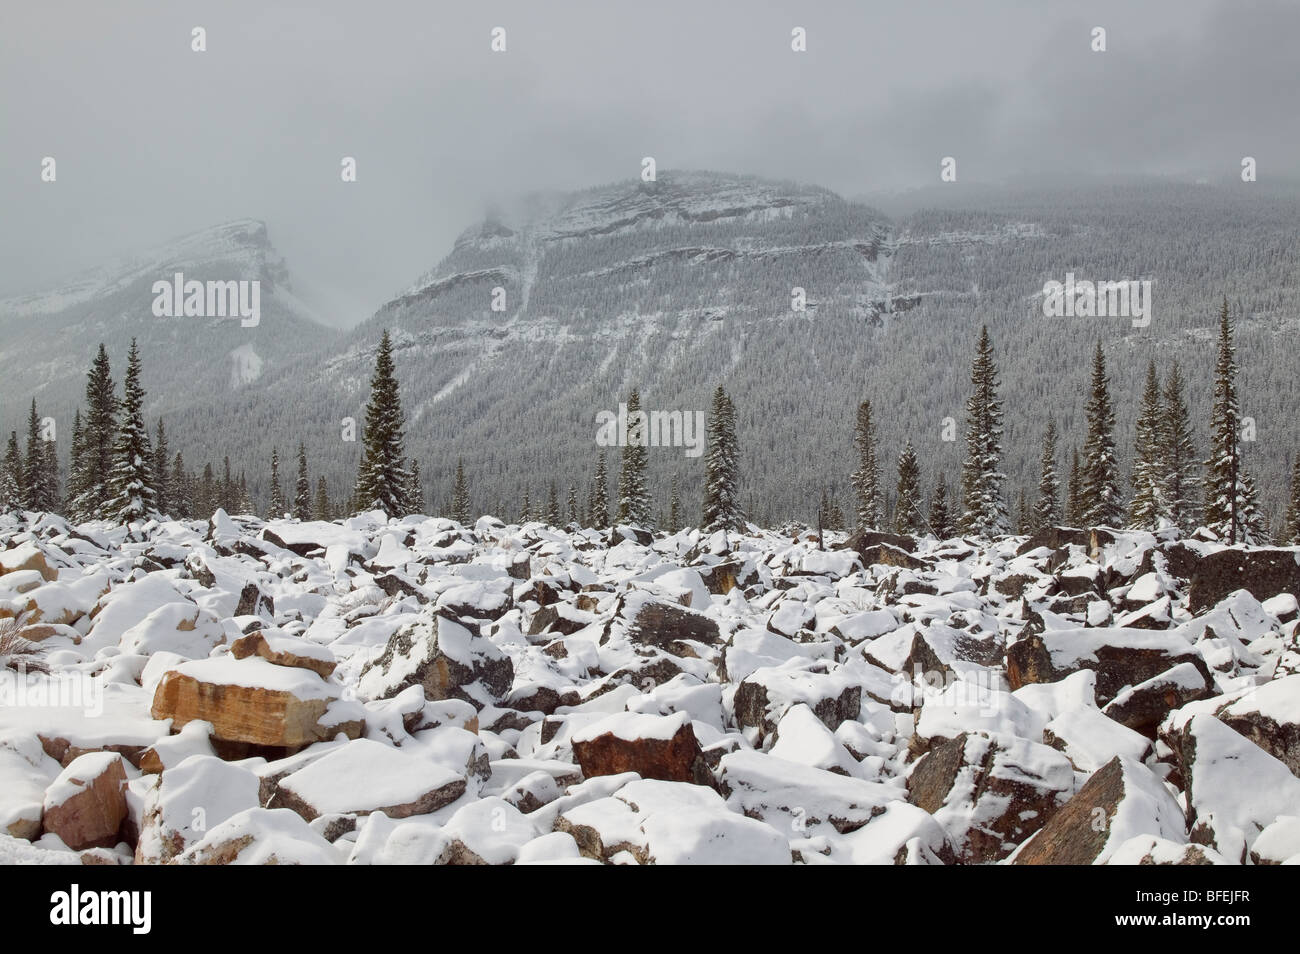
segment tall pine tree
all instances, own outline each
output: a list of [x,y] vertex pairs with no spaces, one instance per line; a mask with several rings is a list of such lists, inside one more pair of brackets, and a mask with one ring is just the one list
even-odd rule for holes
[[1008,520],[1002,492],[1002,404],[997,395],[997,371],[988,329],[985,325],[981,331],[971,372],[972,394],[967,405],[966,455],[962,473],[962,506],[961,529],[965,533],[988,538],[1006,531]]
[[702,527],[707,534],[719,531],[742,531],[745,527],[745,517],[740,504],[738,489],[738,449],[736,436],[734,407],[724,388],[720,384],[715,390],[709,422],[705,494],[704,498]]
[[898,480],[897,485],[894,524],[894,531],[901,534],[916,534],[923,533],[925,529],[925,520],[922,514],[922,494],[920,486],[920,469],[915,452],[909,440],[898,460]]
[[16,431],[11,431],[2,464],[0,464],[0,511],[7,512],[18,511],[24,509],[25,497],[23,486],[23,465]]
[[1282,529],[1280,534],[1282,543],[1286,545],[1300,545],[1300,451],[1294,455],[1290,481],[1288,504]]
[[1179,365],[1175,360],[1166,379],[1163,391],[1163,412],[1160,435],[1163,464],[1162,481],[1165,509],[1164,516],[1184,531],[1195,529],[1199,511],[1198,488],[1200,483],[1198,458],[1193,436],[1189,410],[1184,397],[1184,387]]
[[169,515],[173,510],[171,498],[171,482],[169,473],[170,453],[162,417],[159,417],[156,427],[153,467],[158,512]]
[[1040,464],[1040,476],[1037,500],[1033,511],[1032,530],[1039,530],[1059,524],[1061,520],[1060,491],[1060,482],[1057,470],[1057,431],[1054,419],[1049,419],[1043,443]]
[[621,470],[619,478],[619,500],[617,522],[648,526],[651,522],[651,501],[647,483],[647,446],[649,437],[640,408],[639,390],[633,389],[626,403],[627,414],[629,423],[626,443],[623,449]]
[[1083,521],[1089,527],[1118,527],[1124,515],[1122,496],[1119,487],[1119,471],[1114,434],[1115,418],[1110,399],[1103,351],[1099,340],[1095,348],[1092,371],[1090,394],[1086,407],[1088,434],[1085,444],[1082,475]]
[[1131,480],[1134,492],[1128,511],[1128,526],[1135,529],[1154,530],[1158,528],[1160,519],[1167,514],[1168,508],[1164,496],[1165,445],[1162,436],[1164,408],[1155,362],[1151,359],[1148,364],[1145,386],[1136,424],[1134,458]]
[[311,483],[309,478],[308,467],[304,443],[300,441],[298,453],[298,467],[293,508],[294,517],[302,521],[311,520],[312,504]]
[[117,414],[119,405],[105,347],[102,343],[87,375],[86,396],[86,413],[83,424],[84,446],[80,462],[80,473],[74,477],[80,491],[74,503],[74,518],[84,520],[110,517],[109,504],[110,498],[109,477],[114,467],[114,443],[117,436]]
[[596,468],[588,498],[588,522],[593,529],[606,529],[609,525],[608,472],[606,453],[602,450],[598,455]]
[[325,477],[322,473],[317,479],[314,507],[314,519],[320,521],[331,521],[333,517],[333,512],[328,493]]
[[1071,467],[1067,492],[1066,520],[1073,527],[1081,527],[1084,522],[1083,476],[1078,449],[1076,445],[1072,450]]
[[472,518],[469,488],[463,465],[463,459],[458,458],[452,505],[452,517],[463,526],[469,527]]
[[404,423],[389,334],[385,329],[377,352],[375,369],[371,382],[371,395],[366,411],[364,434],[364,448],[355,493],[359,506],[367,510],[380,510],[389,516],[402,516],[412,512],[412,502],[409,498],[411,479],[405,454]]
[[286,514],[288,509],[280,477],[280,472],[278,452],[278,448],[273,447],[271,462],[271,479],[269,512],[268,517],[272,519],[282,519]]
[[948,539],[955,535],[956,531],[955,523],[949,506],[947,481],[944,472],[940,471],[937,479],[935,488],[931,498],[929,521],[931,531],[940,539]]
[[138,348],[133,338],[129,352],[122,405],[122,419],[114,449],[114,466],[109,479],[110,499],[108,504],[112,520],[125,525],[157,513],[157,503],[153,480],[153,458],[148,432],[143,416],[143,400],[146,393],[140,382],[141,366]]
[[882,504],[880,484],[880,470],[876,453],[876,436],[870,401],[865,399],[858,407],[855,426],[855,443],[858,453],[858,468],[850,477],[857,497],[857,528],[870,529],[880,526],[882,515]]

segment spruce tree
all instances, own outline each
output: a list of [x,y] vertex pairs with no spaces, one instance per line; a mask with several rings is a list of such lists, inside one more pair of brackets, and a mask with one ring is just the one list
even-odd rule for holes
[[237,511],[237,485],[232,473],[229,457],[225,456],[223,460],[223,474],[218,487],[217,494],[218,506],[229,514]]
[[389,516],[402,516],[412,512],[412,502],[409,498],[411,479],[405,454],[404,425],[398,383],[396,378],[389,332],[384,330],[376,356],[375,370],[371,382],[371,394],[365,415],[363,455],[358,475],[355,494],[360,506],[367,510],[380,510]]
[[588,521],[593,529],[607,529],[609,524],[608,474],[606,453],[602,450],[598,456],[596,469],[589,494],[588,509]]
[[191,490],[192,481],[190,475],[186,472],[182,454],[178,451],[174,459],[169,482],[173,515],[179,519],[190,519],[193,515],[193,502]]
[[60,469],[56,439],[51,438],[43,442],[44,456],[44,479],[49,510],[53,511],[59,509],[61,500],[60,483]]
[[520,526],[533,520],[534,516],[531,503],[530,490],[530,486],[526,484],[525,486],[519,513],[519,517],[518,521]]
[[452,505],[452,516],[460,525],[468,527],[472,518],[470,497],[468,485],[463,466],[463,459],[458,458]]
[[647,445],[649,436],[640,415],[640,402],[639,391],[634,388],[629,396],[626,405],[629,423],[626,443],[623,449],[622,464],[618,487],[619,500],[617,515],[617,522],[640,525],[649,525],[651,501],[647,485]]
[[86,413],[83,423],[84,447],[76,482],[81,489],[74,504],[75,518],[81,520],[108,518],[110,493],[108,479],[115,465],[114,444],[117,437],[117,414],[119,405],[105,347],[102,343],[87,375],[86,396]]
[[1038,494],[1032,517],[1032,530],[1036,531],[1059,524],[1061,520],[1060,485],[1056,461],[1058,436],[1054,419],[1049,419],[1042,448]]
[[300,441],[298,456],[298,467],[293,506],[293,514],[300,521],[310,520],[312,511],[311,483],[309,477],[307,461],[304,443]]
[[280,478],[278,448],[273,447],[271,462],[271,475],[269,519],[282,519],[286,514],[288,509]]
[[322,474],[317,477],[313,516],[315,520],[328,522],[334,518],[329,498],[325,476]]
[[738,485],[738,450],[735,429],[734,406],[720,384],[715,390],[709,423],[705,495],[703,505],[702,527],[707,534],[719,531],[744,531],[745,518],[739,502]]
[[18,511],[24,509],[23,474],[23,466],[16,431],[11,431],[3,461],[0,465],[0,511],[7,512]]
[[112,519],[123,525],[157,513],[157,503],[153,480],[153,456],[148,433],[143,416],[143,400],[146,393],[140,382],[141,366],[138,348],[133,338],[129,352],[122,405],[122,418],[114,450],[114,466],[109,478],[110,499],[108,504]]
[[931,531],[940,539],[949,539],[956,533],[956,527],[949,506],[947,498],[948,493],[946,475],[940,470],[931,500],[929,522]]
[[557,527],[561,525],[561,515],[557,487],[555,482],[551,481],[549,487],[545,517],[548,526]]
[[1008,521],[1002,491],[1002,403],[997,396],[997,370],[987,325],[981,331],[971,372],[972,394],[967,405],[966,457],[962,472],[962,513],[960,525],[963,532],[982,537],[990,537],[1006,531]]
[[198,488],[195,498],[195,517],[207,521],[215,512],[219,503],[217,485],[212,466],[210,462],[205,462],[204,470],[198,484]]
[[677,474],[672,475],[670,487],[670,497],[667,529],[669,533],[676,533],[682,529],[682,512],[679,488],[679,479]]
[[838,498],[832,497],[830,504],[829,516],[827,527],[832,530],[841,531],[845,529],[845,524],[843,511],[840,505]]
[[245,472],[241,470],[237,484],[236,507],[236,511],[241,514],[253,514],[254,510],[248,490]]
[[164,514],[170,514],[173,510],[171,498],[172,494],[171,481],[169,473],[170,453],[162,417],[158,418],[155,435],[153,468],[158,511]]
[[77,513],[76,502],[85,488],[81,485],[85,472],[83,464],[83,458],[85,451],[85,438],[79,406],[74,414],[73,435],[69,460],[68,479],[64,504],[64,512],[75,518]]
[[897,485],[894,524],[894,531],[901,534],[918,534],[925,532],[925,522],[922,512],[922,494],[920,486],[920,469],[915,452],[909,440],[898,460],[898,480]]
[[409,505],[412,511],[423,515],[427,511],[425,493],[422,481],[420,466],[417,458],[411,462],[409,497]]
[[1162,437],[1164,407],[1154,360],[1149,360],[1146,381],[1135,430],[1135,452],[1131,479],[1134,492],[1128,511],[1128,526],[1133,529],[1156,530],[1161,517],[1166,515],[1167,509],[1164,493],[1165,446]]
[[571,484],[569,490],[567,505],[567,514],[568,523],[576,525],[580,523],[577,488],[575,484]]
[[1028,502],[1027,496],[1023,487],[1018,490],[1017,498],[1016,523],[1016,534],[1025,535],[1031,533],[1034,517],[1033,512]]
[[1193,437],[1189,410],[1184,397],[1184,387],[1179,365],[1175,360],[1166,379],[1163,394],[1163,414],[1160,439],[1163,462],[1162,486],[1166,517],[1185,532],[1196,527],[1199,505],[1197,490],[1200,483],[1199,470],[1200,465]]
[[1083,522],[1090,527],[1118,527],[1123,518],[1123,504],[1119,484],[1119,469],[1116,457],[1114,433],[1115,420],[1109,394],[1103,351],[1099,339],[1094,353],[1090,393],[1086,408],[1088,435],[1085,445],[1082,476]]
[[857,498],[857,529],[873,529],[881,524],[882,506],[880,484],[880,472],[876,454],[876,437],[870,401],[865,399],[858,407],[855,430],[855,443],[858,453],[858,469],[850,476]]
[[1077,445],[1072,451],[1071,469],[1068,484],[1066,518],[1072,527],[1082,527],[1084,520],[1083,477]]
[[33,398],[30,407],[25,458],[23,468],[23,485],[25,509],[36,512],[51,512],[58,508],[57,490],[50,484],[49,460],[36,403]]
[[1243,466],[1240,444],[1240,414],[1235,382],[1237,366],[1226,297],[1222,305],[1211,432],[1211,446],[1207,466],[1205,514],[1206,526],[1230,544],[1253,543],[1259,535],[1260,525],[1253,485]]
[[1293,460],[1290,482],[1288,505],[1281,534],[1281,542],[1287,545],[1300,545],[1300,453],[1295,453]]

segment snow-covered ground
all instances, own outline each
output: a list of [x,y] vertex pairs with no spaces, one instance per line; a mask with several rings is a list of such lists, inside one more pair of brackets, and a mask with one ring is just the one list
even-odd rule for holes
[[1235,550],[1174,534],[1061,531],[984,543],[837,534],[762,531],[709,537],[506,525],[487,517],[468,529],[445,519],[360,517],[332,525],[218,515],[209,523],[71,526],[51,515],[0,516],[0,638],[8,631],[11,655],[0,657],[0,863],[287,863],[1300,863],[1300,649],[1296,648],[1298,550]]

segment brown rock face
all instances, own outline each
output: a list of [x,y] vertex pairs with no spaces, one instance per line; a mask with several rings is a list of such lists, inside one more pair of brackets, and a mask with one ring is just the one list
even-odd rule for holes
[[611,733],[605,733],[589,740],[574,742],[573,749],[584,776],[590,778],[636,771],[642,778],[706,784],[709,773],[691,724],[686,723],[669,739],[622,739]]
[[1201,656],[1189,647],[1184,651],[1172,653],[1160,648],[1113,646],[1102,645],[1095,650],[1095,658],[1080,658],[1068,666],[1056,667],[1046,642],[1050,635],[1034,634],[1017,642],[1007,649],[1007,673],[1010,686],[1013,691],[1027,684],[1056,682],[1081,669],[1093,669],[1096,673],[1096,698],[1099,705],[1108,704],[1125,686],[1135,686],[1161,674],[1182,663],[1189,663],[1199,670],[1209,685],[1213,682]]
[[332,673],[338,664],[334,661],[329,661],[303,656],[287,651],[276,651],[269,646],[263,634],[259,631],[240,637],[231,645],[231,653],[237,660],[257,656],[277,665],[312,670],[326,680]]
[[1258,600],[1263,601],[1284,592],[1300,595],[1300,566],[1296,562],[1294,551],[1287,549],[1262,549],[1250,551],[1227,549],[1202,557],[1191,571],[1188,593],[1188,608],[1193,615],[1197,615],[1213,607],[1235,590],[1246,589]]
[[97,753],[80,757],[67,767],[47,792],[42,824],[46,832],[55,834],[74,850],[79,851],[94,847],[110,847],[116,843],[119,830],[127,813],[126,792],[126,776],[121,755]]
[[1189,684],[1188,680],[1177,679],[1167,672],[1152,678],[1132,688],[1110,702],[1103,709],[1104,715],[1154,740],[1161,724],[1170,712],[1191,702],[1210,697],[1213,685],[1207,680],[1202,681],[1200,686]]
[[313,742],[331,739],[339,732],[344,732],[350,739],[361,736],[363,725],[358,721],[322,726],[321,720],[333,699],[327,698],[300,699],[291,692],[230,684],[206,682],[174,670],[165,674],[158,685],[152,707],[152,716],[157,719],[173,719],[173,728],[178,728],[195,719],[212,722],[214,738],[230,742],[295,749]]
[[656,600],[645,602],[641,607],[629,631],[629,637],[637,643],[665,648],[678,641],[694,641],[716,646],[721,640],[719,628],[713,620],[700,614],[671,603]]
[[1093,774],[1074,796],[1060,809],[1014,859],[1014,864],[1035,865],[1091,865],[1101,853],[1109,837],[1109,823],[1124,795],[1124,778],[1120,760],[1116,758]]

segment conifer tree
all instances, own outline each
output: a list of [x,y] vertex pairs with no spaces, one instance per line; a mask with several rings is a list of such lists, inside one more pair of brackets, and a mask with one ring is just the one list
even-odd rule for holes
[[555,481],[550,481],[545,518],[548,525],[554,527],[560,526],[561,522],[561,515],[557,489]]
[[1006,531],[1008,521],[1002,491],[1002,403],[997,396],[997,370],[987,325],[981,329],[971,373],[972,393],[967,405],[966,455],[962,472],[962,513],[960,525],[963,532],[978,536],[989,537]]
[[931,498],[929,521],[931,531],[940,539],[949,539],[955,534],[956,530],[947,499],[948,494],[946,476],[941,470],[937,479],[935,488]]
[[844,513],[837,497],[832,497],[830,503],[829,517],[827,527],[832,530],[841,531],[845,529]]
[[85,520],[109,517],[108,503],[110,498],[108,478],[114,467],[114,443],[118,435],[117,423],[118,401],[106,351],[102,342],[87,377],[86,394],[86,413],[83,423],[84,447],[80,460],[81,470],[75,480],[81,489],[74,504],[75,519]]
[[527,523],[533,520],[534,516],[531,503],[530,492],[530,486],[526,483],[519,513],[519,521],[520,525]]
[[1038,495],[1032,518],[1032,530],[1039,530],[1056,525],[1061,522],[1060,485],[1056,462],[1058,434],[1054,420],[1049,418],[1042,449]]
[[121,524],[143,519],[157,513],[157,503],[153,480],[153,456],[148,433],[143,416],[143,400],[146,393],[140,382],[141,364],[138,349],[134,338],[129,351],[122,406],[122,418],[114,448],[114,466],[109,478],[110,499],[108,504],[112,519]]
[[241,470],[239,478],[237,482],[236,507],[237,512],[241,514],[252,514],[254,510],[248,490],[245,472]]
[[218,498],[218,506],[229,514],[237,511],[237,486],[232,473],[229,457],[225,456],[223,460],[223,475],[217,490]]
[[1021,536],[1031,532],[1033,517],[1024,488],[1022,486],[1018,492],[1017,499],[1016,533]]
[[676,533],[682,529],[682,512],[679,488],[679,480],[677,474],[672,475],[670,487],[670,497],[667,529],[669,533]]
[[1175,360],[1166,379],[1163,391],[1163,414],[1160,439],[1163,462],[1162,485],[1165,508],[1164,516],[1186,532],[1194,529],[1197,522],[1199,504],[1197,489],[1200,483],[1198,458],[1193,436],[1189,410],[1184,397],[1184,387],[1179,365]]
[[738,486],[738,450],[735,429],[734,406],[720,384],[715,390],[709,423],[705,495],[703,505],[702,527],[707,534],[719,531],[744,531],[745,518],[739,502]]
[[1211,432],[1211,446],[1207,466],[1205,514],[1206,526],[1230,544],[1255,542],[1261,530],[1253,482],[1246,473],[1242,461],[1240,442],[1240,414],[1235,380],[1237,371],[1236,354],[1226,297],[1222,305]]
[[76,501],[85,488],[79,483],[84,477],[83,457],[85,452],[85,439],[79,406],[74,414],[73,434],[69,460],[68,479],[64,503],[65,513],[76,518]]
[[317,479],[313,516],[315,520],[328,522],[334,518],[328,494],[327,484],[324,475],[320,474]]
[[1281,542],[1286,545],[1300,545],[1300,452],[1294,455],[1290,479],[1289,498],[1283,526],[1281,530]]
[[367,510],[380,510],[389,516],[404,516],[412,511],[412,502],[409,498],[411,479],[405,454],[404,425],[398,383],[396,378],[389,333],[385,329],[377,351],[375,369],[371,382],[371,396],[366,409],[363,456],[357,480],[355,495],[360,505]]
[[458,458],[452,505],[452,517],[463,526],[469,526],[472,518],[470,497],[468,485],[463,466],[463,459]]
[[157,421],[154,445],[153,469],[158,512],[169,515],[173,510],[171,498],[172,494],[171,481],[169,473],[170,453],[162,416]]
[[1115,420],[1109,394],[1103,351],[1099,339],[1094,353],[1090,393],[1086,408],[1088,435],[1085,445],[1082,475],[1083,521],[1089,527],[1117,527],[1123,519],[1123,504],[1119,486],[1119,469],[1116,457],[1114,433]]
[[219,503],[217,484],[211,463],[206,461],[195,497],[195,512],[194,516],[200,519],[207,520],[213,515]]
[[915,452],[909,439],[899,458],[894,524],[894,532],[902,534],[918,534],[924,532],[926,523],[922,514],[922,493],[920,487],[920,470]]
[[598,456],[596,469],[589,494],[588,507],[588,521],[593,529],[607,529],[609,524],[608,475],[606,453],[602,450]]
[[569,490],[567,503],[568,519],[568,524],[579,524],[580,522],[577,488],[575,484],[571,484]]
[[23,468],[23,485],[25,508],[30,511],[41,512],[50,512],[56,509],[58,504],[56,488],[51,486],[50,481],[48,452],[43,438],[41,422],[34,398],[30,406],[26,447],[26,455]]
[[411,462],[409,498],[409,504],[413,512],[424,514],[427,508],[424,488],[418,458]]
[[11,431],[3,461],[0,465],[0,511],[11,512],[24,509],[23,472],[22,461],[16,431]]
[[312,506],[311,489],[304,443],[300,441],[298,456],[298,467],[293,506],[293,514],[299,521],[311,520]]
[[869,529],[878,527],[881,523],[882,509],[880,482],[880,472],[876,454],[876,436],[870,400],[865,400],[859,405],[856,416],[855,443],[858,453],[858,469],[850,476],[857,498],[857,529]]
[[273,519],[282,519],[286,514],[288,509],[280,478],[278,448],[273,447],[271,462],[270,506],[268,518]]
[[1084,522],[1083,477],[1077,445],[1072,451],[1072,460],[1067,492],[1067,505],[1066,518],[1072,527],[1081,527]]
[[180,519],[190,519],[193,515],[193,502],[191,492],[192,481],[190,475],[186,472],[182,453],[177,452],[173,462],[169,484],[171,491],[172,512],[174,516]]
[[649,437],[640,413],[640,402],[639,391],[634,387],[626,403],[629,424],[626,444],[623,449],[621,469],[618,488],[619,500],[617,515],[617,522],[649,526],[651,501],[647,486],[647,443]]
[[44,454],[44,479],[50,511],[58,510],[61,500],[60,485],[60,468],[57,446],[57,440],[52,437],[43,442]]
[[1154,360],[1149,360],[1145,385],[1135,430],[1135,449],[1132,476],[1134,495],[1130,503],[1128,515],[1128,526],[1133,529],[1154,530],[1158,528],[1160,519],[1168,510],[1164,495],[1165,446],[1162,437],[1164,407]]

